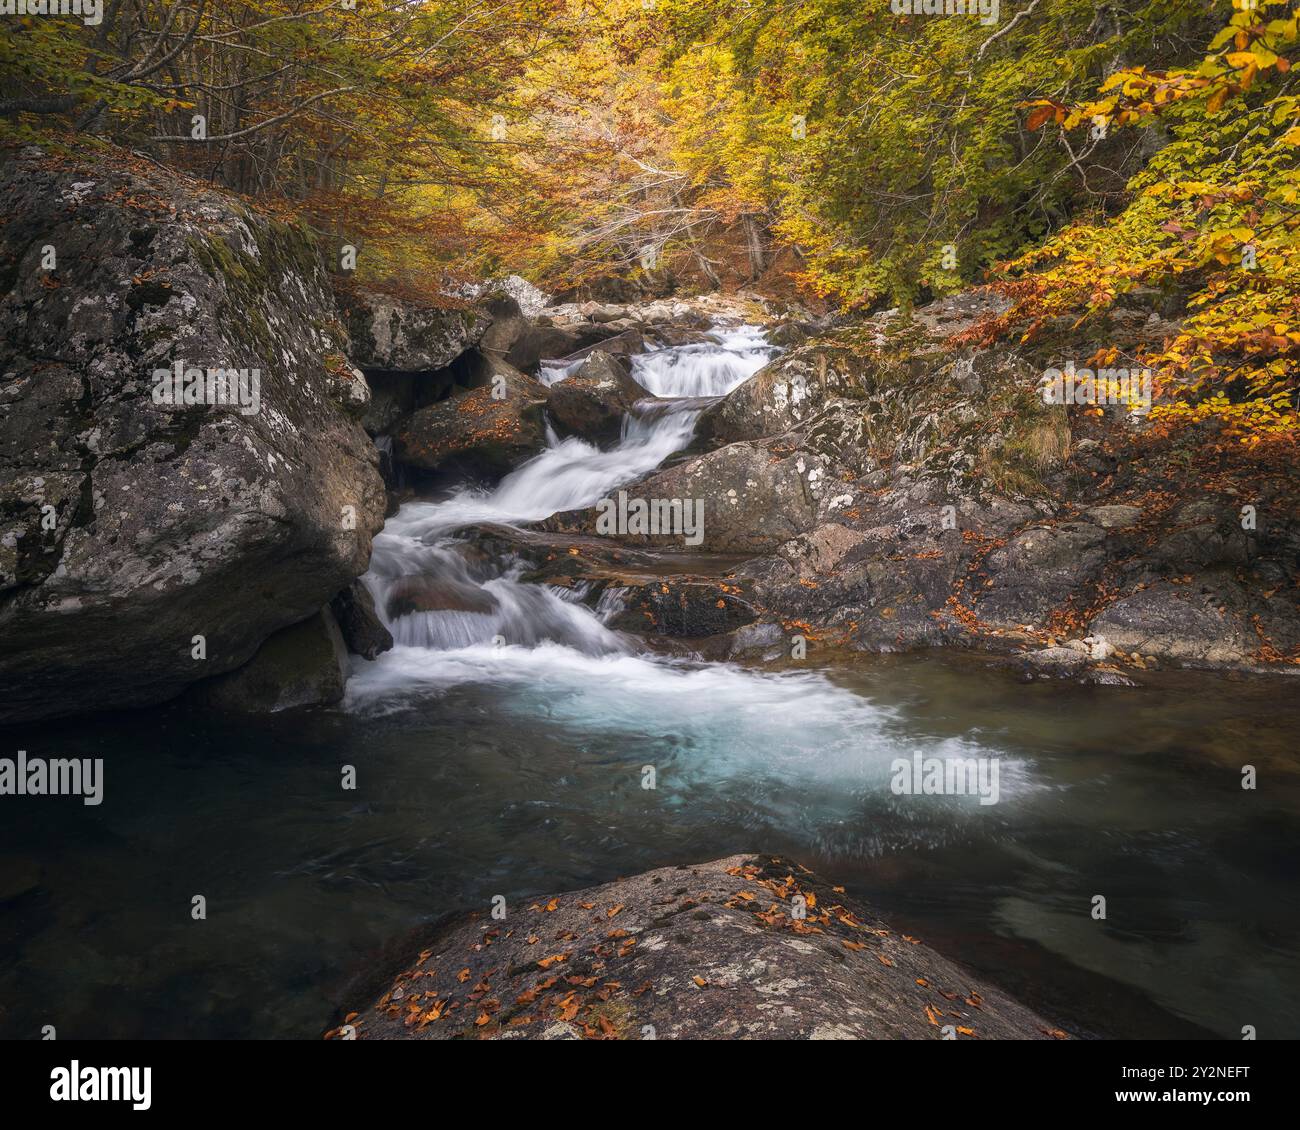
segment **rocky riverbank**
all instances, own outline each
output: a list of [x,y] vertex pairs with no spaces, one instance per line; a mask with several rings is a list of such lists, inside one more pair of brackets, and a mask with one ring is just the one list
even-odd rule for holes
[[663,868],[584,890],[539,898],[526,905],[472,915],[442,930],[379,998],[327,1033],[327,1038],[390,1039],[1068,1039],[1067,1032],[961,970],[915,938],[900,934],[845,894],[791,860],[767,855],[738,855],[698,865]]
[[[666,410],[697,421],[680,450],[622,489],[631,505],[691,504],[703,514],[698,533],[603,528],[596,507],[463,532],[531,565],[530,579],[564,586],[590,605],[618,606],[617,627],[677,651],[767,663],[937,646],[980,647],[1006,655],[1026,678],[1061,677],[1124,685],[1162,663],[1292,673],[1300,669],[1300,503],[1295,482],[1260,465],[1205,456],[1193,435],[1168,439],[1123,407],[1046,405],[1034,385],[1045,370],[1107,350],[1133,356],[1171,333],[1177,316],[1158,295],[1136,295],[1085,334],[1064,318],[1030,344],[1007,345],[985,332],[1006,304],[989,292],[964,293],[907,313],[821,320],[749,295],[556,305],[519,278],[433,295],[366,287],[327,271],[323,250],[306,230],[254,212],[243,202],[127,157],[86,166],[29,149],[5,166],[5,185],[19,204],[4,216],[3,395],[0,399],[0,671],[6,687],[0,719],[12,721],[164,701],[194,686],[195,703],[251,712],[338,702],[353,654],[374,658],[392,639],[356,578],[368,568],[371,539],[401,503],[468,481],[490,485],[566,437],[609,448],[629,420],[649,427]],[[643,387],[640,361],[658,349],[710,349],[743,323],[762,325],[775,359],[722,396],[666,401]],[[174,368],[258,374],[257,405],[158,398],[156,373]]]

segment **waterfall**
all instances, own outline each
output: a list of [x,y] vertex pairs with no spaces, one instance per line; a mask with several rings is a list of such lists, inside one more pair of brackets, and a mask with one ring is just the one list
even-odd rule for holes
[[[779,351],[767,343],[761,328],[749,325],[732,328],[716,327],[708,341],[654,350],[633,358],[633,376],[654,396],[625,417],[619,441],[606,450],[577,437],[561,438],[548,426],[546,448],[489,490],[465,486],[438,502],[415,501],[404,504],[375,539],[371,565],[363,579],[400,652],[406,649],[446,652],[468,649],[533,648],[552,643],[588,656],[628,655],[633,649],[628,639],[604,626],[614,606],[606,600],[593,611],[582,602],[585,591],[528,584],[518,579],[527,566],[518,560],[483,560],[458,532],[485,524],[522,525],[562,512],[590,506],[614,490],[643,477],[689,443],[702,408],[746,380]],[[400,656],[370,664],[359,660],[357,695],[372,685],[386,686],[389,680],[376,669],[401,667]],[[548,366],[543,378],[551,384],[575,373],[580,362]]]
[[[774,772],[784,789],[806,787],[852,827],[856,806],[888,796],[892,758],[918,749],[939,758],[983,756],[987,751],[977,738],[920,734],[902,746],[895,711],[838,684],[820,670],[767,672],[658,654],[608,626],[626,606],[629,590],[610,585],[589,608],[590,588],[550,586],[523,581],[532,565],[469,534],[482,525],[523,526],[562,511],[585,507],[645,475],[689,443],[701,410],[756,372],[776,352],[756,327],[716,328],[710,341],[655,350],[633,358],[635,378],[652,394],[625,417],[620,439],[606,449],[548,431],[546,448],[490,489],[463,486],[441,501],[406,502],[376,538],[366,583],[396,645],[372,662],[355,657],[344,703],[349,710],[373,716],[420,709],[425,700],[453,692],[488,695],[495,726],[559,728],[580,745],[597,733],[618,748],[648,740],[680,788],[697,788],[706,794],[728,781],[755,791],[752,802],[763,805]],[[1025,762],[1010,758],[1001,764],[1004,796],[1031,788]],[[926,798],[969,819],[991,819],[975,799],[964,796]],[[550,382],[567,379],[577,367],[558,364],[549,373]],[[803,821],[797,811],[772,819]]]

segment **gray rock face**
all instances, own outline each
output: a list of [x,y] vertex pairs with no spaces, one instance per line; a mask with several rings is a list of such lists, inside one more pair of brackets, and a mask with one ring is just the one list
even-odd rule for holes
[[480,305],[490,321],[477,344],[480,351],[497,359],[504,359],[514,344],[528,328],[529,324],[515,299],[509,295],[499,292],[491,292],[480,299]]
[[478,343],[490,325],[491,318],[476,306],[460,305],[443,308],[427,303],[420,303],[360,288],[339,295],[338,305],[351,341],[351,359],[362,368],[408,371],[440,369],[448,365],[467,349]]
[[332,705],[342,699],[347,677],[347,647],[333,614],[327,607],[306,620],[276,633],[261,646],[252,660],[238,670],[215,678],[194,688],[190,695],[193,701],[208,708],[239,714],[265,714],[299,707]]
[[701,420],[701,432],[723,443],[780,434],[817,415],[835,398],[862,396],[862,388],[847,366],[829,359],[825,352],[810,348],[790,352],[779,357],[731,392]]
[[597,349],[589,355],[577,372],[550,387],[548,410],[551,416],[563,430],[594,440],[607,440],[618,438],[624,416],[636,402],[648,395],[618,359]]
[[1095,576],[1106,559],[1104,530],[1088,522],[1072,522],[1055,526],[1029,527],[1016,534],[1007,544],[988,555],[986,565],[992,584],[979,593],[976,609],[980,617],[992,624],[1011,626],[1026,623],[1036,623],[1081,590],[1084,582]]
[[[355,416],[364,409],[365,387],[343,353],[346,345],[317,249],[304,231],[250,212],[242,203],[155,170],[140,171],[105,158],[90,171],[27,151],[0,170],[0,184],[10,204],[0,221],[4,268],[0,289],[0,720],[9,721],[163,701],[194,681],[242,665],[271,633],[313,614],[367,567],[371,538],[383,522],[384,497],[375,450]],[[247,370],[243,383],[212,380],[187,386],[197,403],[168,402],[169,389],[153,377],[178,365],[206,370]],[[42,267],[46,246],[58,254],[55,270]]]
[[[896,932],[871,912],[792,861],[765,855],[739,855],[699,865],[663,869],[512,908],[505,925],[480,913],[445,928],[381,998],[351,1021],[358,1039],[911,1039],[915,1040],[1068,1039],[1067,1033],[918,942]],[[805,917],[797,917],[796,898],[807,904]]]
[[[1258,640],[1247,633],[1247,625],[1225,603],[1226,593],[1159,584],[1115,602],[1091,623],[1092,631],[1102,634],[1118,649],[1199,664],[1219,665],[1244,662],[1258,645]],[[1238,589],[1233,605],[1240,605],[1240,589],[1229,582],[1230,587]]]
[[512,344],[504,360],[522,370],[533,370],[541,360],[561,358],[583,345],[580,336],[565,329],[547,325],[529,325]]

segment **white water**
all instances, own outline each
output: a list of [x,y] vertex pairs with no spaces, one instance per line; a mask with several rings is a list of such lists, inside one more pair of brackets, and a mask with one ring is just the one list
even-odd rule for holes
[[724,396],[759,370],[780,352],[768,342],[761,327],[746,325],[731,329],[715,329],[711,335],[718,343],[699,343],[645,353],[632,358],[632,377],[655,397],[715,397]]
[[[377,714],[401,711],[467,683],[491,687],[500,710],[580,732],[658,737],[704,781],[748,773],[842,786],[856,794],[886,785],[890,760],[918,749],[933,756],[982,756],[990,752],[975,741],[923,737],[903,747],[894,731],[892,711],[837,685],[818,672],[764,674],[728,664],[703,664],[643,654],[631,640],[607,628],[601,616],[580,602],[584,592],[522,583],[523,562],[484,561],[456,531],[485,523],[524,524],[567,510],[585,507],[651,471],[689,442],[702,405],[694,398],[722,396],[760,369],[776,352],[755,326],[717,331],[718,341],[664,349],[634,357],[634,377],[662,402],[625,419],[622,437],[610,450],[550,433],[547,449],[489,490],[461,489],[444,501],[406,503],[376,539],[367,583],[397,645],[373,662],[355,659],[345,704],[353,711]],[[395,596],[426,583],[431,578],[440,602],[459,606],[421,611],[389,607]],[[1003,796],[1025,779],[1023,762],[1003,764]],[[558,366],[547,375],[552,383],[569,375]]]

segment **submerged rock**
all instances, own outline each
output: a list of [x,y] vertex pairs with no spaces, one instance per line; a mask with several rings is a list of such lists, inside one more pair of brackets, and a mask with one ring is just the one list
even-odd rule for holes
[[[358,419],[367,391],[345,356],[346,340],[318,248],[305,230],[256,213],[245,202],[153,167],[103,153],[90,166],[28,150],[0,168],[0,185],[9,204],[0,220],[4,291],[0,303],[0,722],[163,702],[197,680],[239,667],[275,631],[313,614],[364,570],[385,508],[376,452]],[[57,253],[57,268],[43,266],[45,246]]]
[[[359,1039],[1067,1039],[1067,1034],[1039,1015],[967,973],[923,944],[895,931],[864,907],[789,859],[738,855],[699,865],[663,868],[599,886],[509,906],[503,922],[483,911],[444,928],[383,996],[350,1022]],[[354,1034],[334,1028],[327,1037]]]

